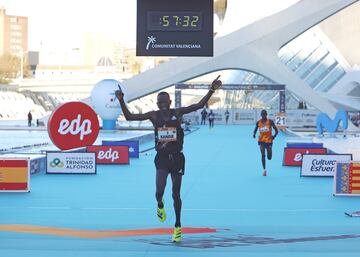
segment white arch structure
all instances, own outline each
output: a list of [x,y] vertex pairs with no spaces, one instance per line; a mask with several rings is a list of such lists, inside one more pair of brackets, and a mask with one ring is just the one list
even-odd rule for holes
[[247,26],[221,38],[216,39],[214,43],[214,57],[181,57],[175,58],[152,69],[138,75],[124,82],[124,86],[127,92],[129,101],[167,87],[175,83],[182,82],[215,71],[227,69],[238,69],[252,71],[260,74],[280,84],[285,84],[287,89],[320,110],[334,117],[337,110],[330,102],[312,89],[285,65],[281,61],[278,56],[279,49],[288,42],[328,17],[359,0],[302,0],[282,11]]

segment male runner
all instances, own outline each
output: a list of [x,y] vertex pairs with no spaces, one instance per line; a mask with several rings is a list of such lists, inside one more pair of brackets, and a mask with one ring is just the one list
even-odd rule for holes
[[[267,119],[267,113],[266,109],[261,111],[261,116],[262,118],[256,122],[256,125],[253,134],[253,136],[255,139],[257,130],[259,129],[259,133],[258,144],[259,144],[262,157],[263,174],[261,175],[265,176],[267,175],[265,159],[265,149],[267,152],[267,156],[268,160],[271,160],[272,156],[272,144],[278,133],[278,130],[274,123],[271,119]],[[274,128],[276,134],[272,135],[272,128]]]
[[185,158],[182,152],[184,133],[181,127],[182,116],[197,110],[203,108],[212,95],[222,84],[218,77],[212,83],[209,92],[196,104],[175,109],[170,109],[171,100],[168,92],[160,92],[157,97],[158,111],[152,111],[142,114],[134,114],[130,112],[125,103],[124,98],[124,94],[120,87],[115,93],[119,101],[126,120],[145,120],[149,119],[153,124],[155,132],[155,148],[157,152],[154,160],[156,168],[156,186],[157,214],[159,221],[164,222],[166,219],[166,213],[164,207],[163,196],[166,184],[167,177],[170,173],[172,181],[172,195],[174,202],[174,207],[176,218],[174,232],[172,238],[173,243],[181,241],[181,205],[180,190],[185,167]]

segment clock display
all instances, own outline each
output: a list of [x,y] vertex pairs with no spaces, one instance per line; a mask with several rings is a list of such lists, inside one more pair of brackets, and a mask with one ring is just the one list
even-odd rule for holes
[[172,11],[168,12],[164,11],[148,11],[147,14],[147,27],[148,31],[201,31],[203,22],[202,17],[202,12],[182,11]]

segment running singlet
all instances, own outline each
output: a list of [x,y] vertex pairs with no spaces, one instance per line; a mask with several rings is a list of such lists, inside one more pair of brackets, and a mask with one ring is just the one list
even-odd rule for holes
[[272,143],[272,127],[269,119],[266,120],[265,124],[263,123],[261,119],[260,119],[257,124],[258,124],[259,132],[259,137],[258,142],[271,143]]
[[155,128],[155,147],[156,151],[160,154],[169,154],[178,153],[182,151],[183,147],[183,143],[184,133],[181,127],[181,121],[175,114],[175,110],[170,108],[170,119],[166,122],[160,111],[156,111],[156,119],[152,121]]

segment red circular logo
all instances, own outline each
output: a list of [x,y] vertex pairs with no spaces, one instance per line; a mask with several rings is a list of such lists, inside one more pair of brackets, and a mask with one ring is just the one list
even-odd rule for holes
[[99,123],[96,112],[89,106],[81,102],[68,102],[56,108],[51,115],[48,122],[48,133],[50,138],[55,145],[62,150],[66,150],[76,148],[92,145],[95,141],[99,133]]

